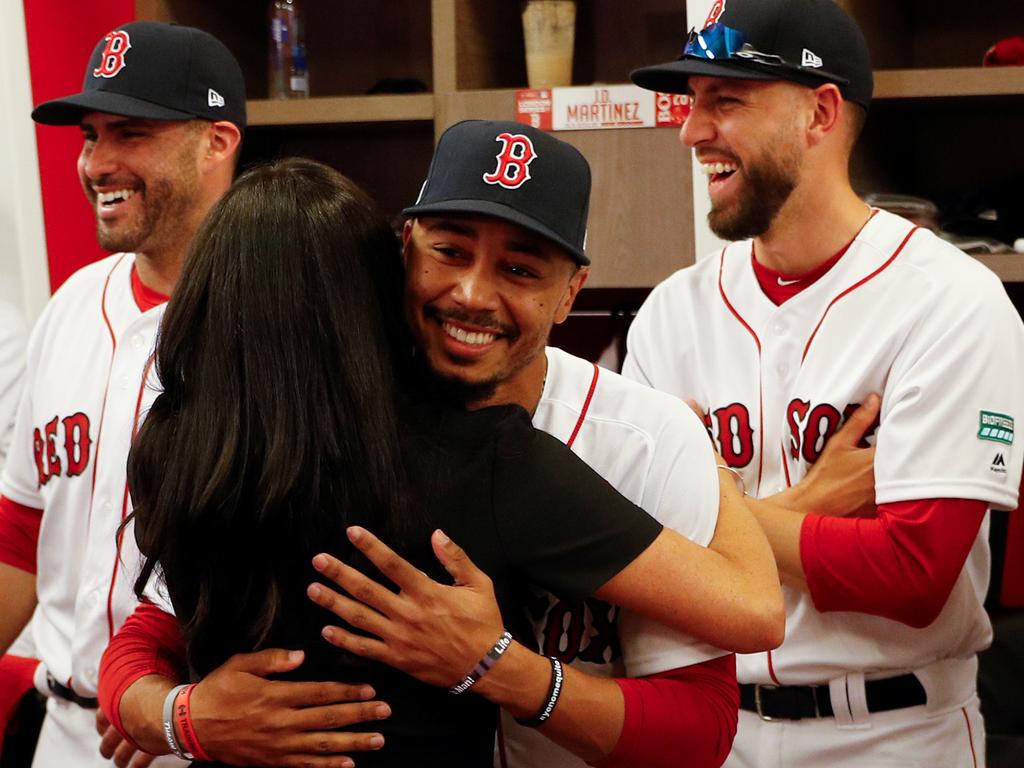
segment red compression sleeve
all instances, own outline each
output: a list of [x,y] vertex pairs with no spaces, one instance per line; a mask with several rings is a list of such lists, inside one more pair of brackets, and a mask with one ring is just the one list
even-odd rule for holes
[[0,657],[0,751],[2,751],[4,737],[11,718],[25,694],[34,687],[33,679],[36,668],[40,662],[36,659],[8,654]]
[[637,679],[623,678],[616,679],[625,699],[625,719],[619,739],[611,754],[593,765],[597,768],[674,768],[683,762],[694,768],[716,768],[722,764],[730,752],[736,731],[739,701],[734,655],[730,654],[709,661]]
[[100,705],[112,725],[129,742],[134,743],[122,726],[119,710],[121,698],[126,690],[141,677],[153,674],[161,675],[177,682],[185,665],[185,650],[177,619],[154,605],[146,602],[140,604],[112,638],[101,659],[98,693]]
[[42,510],[19,504],[0,495],[0,561],[24,571],[35,574],[37,570],[37,549]]
[[926,627],[939,615],[963,567],[987,510],[987,505],[984,501],[956,499],[930,499],[879,505],[876,518],[838,518],[808,514],[802,524],[800,546],[801,558],[809,590],[815,606],[820,611],[852,611],[885,617],[918,628]]

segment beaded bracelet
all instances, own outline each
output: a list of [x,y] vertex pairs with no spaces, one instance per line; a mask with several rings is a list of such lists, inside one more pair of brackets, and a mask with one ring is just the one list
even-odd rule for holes
[[176,694],[173,710],[178,730],[181,735],[180,744],[185,751],[191,753],[194,759],[205,762],[211,762],[211,758],[206,754],[200,744],[191,719],[190,699],[196,684],[186,686]]
[[551,682],[546,702],[533,718],[515,718],[516,722],[523,726],[535,728],[543,724],[552,715],[561,693],[564,677],[562,664],[557,658],[549,657],[552,668]]
[[506,630],[497,640],[491,650],[481,659],[470,673],[460,682],[449,688],[449,692],[455,695],[463,693],[470,688],[492,668],[512,643],[512,634]]
[[188,753],[182,749],[178,742],[175,732],[174,725],[174,703],[179,693],[189,686],[186,685],[179,685],[171,690],[167,695],[164,701],[163,708],[163,728],[166,741],[172,753],[181,760],[191,760],[195,759],[193,754]]

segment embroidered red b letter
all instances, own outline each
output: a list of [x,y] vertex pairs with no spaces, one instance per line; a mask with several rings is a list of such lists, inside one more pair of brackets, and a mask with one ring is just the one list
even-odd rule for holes
[[497,136],[496,140],[501,141],[504,145],[496,157],[498,163],[497,167],[493,172],[484,174],[483,179],[486,183],[499,185],[507,189],[517,189],[530,179],[529,165],[537,156],[530,138],[524,135],[503,133]]
[[111,78],[117,75],[125,66],[124,56],[131,46],[128,34],[120,29],[110,33],[105,37],[106,45],[101,56],[100,65],[93,70],[94,77],[100,77]]

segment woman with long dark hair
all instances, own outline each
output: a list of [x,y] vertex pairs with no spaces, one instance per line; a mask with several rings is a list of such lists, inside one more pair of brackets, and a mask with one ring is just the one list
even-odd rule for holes
[[[408,559],[437,580],[445,575],[430,550],[430,531],[441,526],[491,576],[509,628],[515,630],[530,583],[569,598],[591,595],[667,534],[651,518],[617,494],[554,438],[532,429],[528,413],[514,405],[469,412],[445,401],[418,366],[403,322],[401,260],[397,239],[368,197],[339,173],[310,161],[291,159],[248,171],[218,203],[196,237],[157,340],[156,367],[163,386],[134,445],[129,468],[136,536],[145,564],[135,587],[140,595],[154,573],[163,578],[185,639],[191,676],[201,678],[236,653],[272,647],[302,648],[307,658],[294,677],[369,682],[394,714],[371,727],[387,736],[384,750],[359,756],[359,765],[490,766],[496,711],[476,695],[455,696],[377,663],[343,653],[322,640],[319,630],[336,619],[305,599],[305,587],[317,578],[310,559],[324,550],[364,570],[369,567],[347,543],[345,528],[357,524],[379,533]],[[677,590],[656,618],[684,614],[687,598]],[[625,595],[623,605],[650,606],[650,597]],[[738,503],[734,489],[724,487],[722,503]]]

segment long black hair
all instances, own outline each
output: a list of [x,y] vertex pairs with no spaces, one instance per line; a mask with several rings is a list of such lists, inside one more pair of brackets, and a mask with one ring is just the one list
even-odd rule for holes
[[336,171],[310,160],[287,159],[247,171],[215,206],[197,234],[160,328],[155,365],[163,387],[134,443],[129,460],[129,481],[134,504],[135,533],[144,564],[135,586],[139,595],[159,562],[180,620],[193,669],[207,670],[219,662],[216,635],[229,630],[242,638],[240,645],[256,649],[265,643],[284,600],[305,600],[303,593],[287,593],[308,576],[310,555],[323,550],[345,551],[344,528],[356,522],[400,540],[411,534],[396,412],[396,391],[407,372],[411,348],[401,307],[402,285],[400,249],[395,234],[366,193]]

